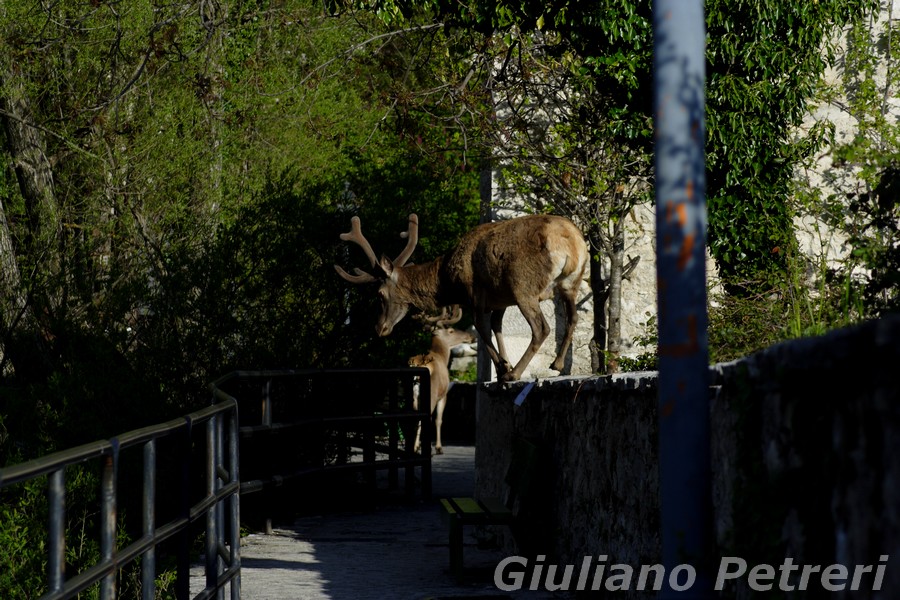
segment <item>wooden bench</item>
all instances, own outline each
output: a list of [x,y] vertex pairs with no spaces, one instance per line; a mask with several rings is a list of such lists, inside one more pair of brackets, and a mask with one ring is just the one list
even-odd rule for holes
[[463,537],[464,527],[489,525],[510,526],[515,538],[519,517],[518,507],[529,494],[538,458],[538,445],[523,438],[519,438],[514,443],[512,458],[504,481],[509,488],[505,501],[498,498],[488,498],[478,499],[469,497],[441,499],[442,515],[449,526],[450,572],[457,577],[462,576],[464,571],[463,558]]

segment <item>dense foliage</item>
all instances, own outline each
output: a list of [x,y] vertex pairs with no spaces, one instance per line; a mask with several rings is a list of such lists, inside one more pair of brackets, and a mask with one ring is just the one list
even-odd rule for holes
[[[467,166],[463,146],[417,118],[396,118],[392,86],[399,79],[411,86],[433,86],[443,66],[440,52],[429,63],[414,57],[426,34],[431,45],[444,43],[431,27],[402,36],[365,15],[335,19],[312,2],[249,1],[227,6],[203,2],[161,5],[145,2],[120,4],[19,2],[0,9],[0,335],[0,466],[180,415],[208,402],[207,382],[235,368],[400,366],[426,342],[413,327],[385,341],[372,335],[373,299],[341,283],[332,266],[335,262],[361,264],[339,239],[353,213],[362,216],[368,238],[379,251],[394,255],[404,243],[396,236],[410,211],[420,213],[423,238],[413,260],[433,258],[478,220],[478,172]],[[42,590],[44,547],[36,543],[47,522],[39,483],[0,492],[0,542],[10,549],[25,544],[29,551],[1,554],[0,589],[4,598],[31,597]],[[70,474],[69,562],[74,572],[97,557],[96,477],[88,470]],[[123,533],[138,524],[124,515]]]
[[893,97],[899,82],[897,40],[893,13],[890,9],[886,15],[857,23],[848,31],[846,39],[847,53],[835,79],[815,97],[818,111],[840,106],[840,114],[855,124],[855,130],[841,139],[832,131],[828,165],[824,168],[812,162],[804,163],[803,177],[799,177],[797,193],[799,214],[815,216],[826,225],[817,232],[817,239],[826,244],[829,236],[838,235],[849,251],[840,258],[821,253],[826,258],[814,265],[831,290],[837,290],[842,311],[865,315],[873,315],[900,310],[900,125],[896,117],[897,104]]
[[707,157],[710,249],[728,286],[757,292],[785,282],[789,268],[788,257],[797,255],[789,198],[795,165],[820,150],[826,140],[824,124],[813,128],[800,138],[794,134],[808,110],[808,104],[832,55],[836,32],[872,8],[873,2],[836,0],[817,2],[707,2],[710,68],[707,91],[709,144]]
[[[196,401],[206,381],[232,367],[329,365],[366,356],[341,328],[349,311],[357,310],[355,291],[348,302],[331,266],[342,252],[337,234],[348,227],[350,214],[361,213],[372,241],[387,253],[394,252],[396,234],[387,237],[413,209],[422,215],[424,237],[416,256],[441,252],[478,219],[478,175],[446,136],[440,137],[418,119],[393,119],[391,84],[404,76],[409,85],[432,86],[441,61],[413,62],[408,39],[385,30],[376,19],[326,17],[316,5],[299,2],[288,5],[247,2],[213,15],[206,3],[160,9],[139,2],[119,10],[106,5],[20,3],[2,13],[4,113],[7,124],[0,194],[5,217],[2,238],[11,248],[3,269],[2,337],[4,378],[34,391],[64,373],[83,368],[78,353],[102,371],[125,374],[108,388],[130,381],[178,411]],[[44,145],[39,156],[26,156],[19,142],[28,133],[28,143]],[[94,375],[82,372],[77,378],[85,388],[97,387]]]

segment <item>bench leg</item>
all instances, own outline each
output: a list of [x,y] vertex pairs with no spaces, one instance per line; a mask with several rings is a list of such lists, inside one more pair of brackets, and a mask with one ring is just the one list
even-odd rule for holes
[[450,568],[451,574],[457,577],[463,576],[463,527],[460,519],[451,517],[449,527],[449,538]]

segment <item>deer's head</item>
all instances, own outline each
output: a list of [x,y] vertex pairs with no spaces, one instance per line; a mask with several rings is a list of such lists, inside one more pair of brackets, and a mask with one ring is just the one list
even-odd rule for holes
[[430,315],[423,312],[411,317],[421,324],[423,331],[434,335],[441,330],[451,329],[453,324],[454,325],[462,319],[462,309],[456,304],[451,307],[443,307],[438,315]]
[[355,216],[351,219],[351,231],[340,235],[341,240],[356,243],[363,249],[375,273],[368,273],[355,267],[354,274],[348,273],[338,265],[333,265],[340,276],[351,283],[358,284],[380,282],[378,296],[382,306],[380,315],[376,324],[376,333],[382,337],[390,334],[394,327],[408,312],[411,301],[400,282],[403,276],[402,270],[415,249],[418,239],[418,216],[410,213],[408,231],[401,233],[401,237],[407,238],[407,244],[403,251],[392,261],[383,255],[379,260],[361,231],[360,219]]

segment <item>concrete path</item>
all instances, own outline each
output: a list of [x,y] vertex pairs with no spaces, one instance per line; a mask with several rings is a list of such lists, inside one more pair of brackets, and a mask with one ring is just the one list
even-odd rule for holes
[[[474,448],[470,446],[445,446],[443,455],[433,457],[434,500],[411,505],[388,505],[366,512],[333,514],[300,518],[290,528],[276,528],[272,535],[252,534],[242,539],[242,599],[247,600],[417,600],[463,598],[486,600],[538,600],[573,597],[568,594],[529,591],[503,592],[494,587],[492,576],[494,567],[505,555],[498,550],[480,550],[470,534],[466,541],[465,562],[467,567],[475,567],[481,575],[461,584],[448,572],[447,530],[441,519],[437,500],[442,497],[471,495],[474,487]],[[192,571],[192,595],[203,588],[202,568]]]

